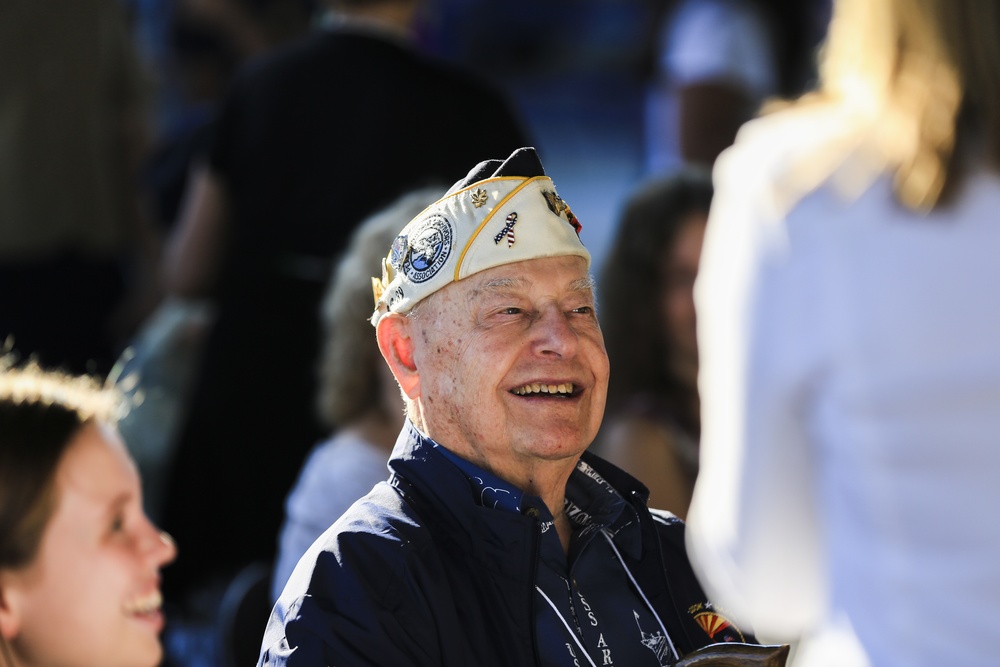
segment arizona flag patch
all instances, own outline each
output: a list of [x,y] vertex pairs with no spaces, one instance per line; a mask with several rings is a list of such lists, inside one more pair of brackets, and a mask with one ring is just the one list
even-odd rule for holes
[[712,608],[711,602],[695,605],[688,611],[692,614],[694,620],[704,631],[711,640],[717,642],[745,642],[746,640],[743,634],[735,624],[725,616]]
[[729,620],[714,612],[703,612],[694,616],[695,620],[711,639],[714,639],[716,634],[728,627],[730,627],[732,624]]

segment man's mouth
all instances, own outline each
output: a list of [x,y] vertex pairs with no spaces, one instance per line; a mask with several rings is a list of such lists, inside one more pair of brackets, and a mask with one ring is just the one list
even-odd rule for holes
[[574,395],[575,385],[572,383],[548,384],[540,383],[530,383],[510,391],[518,396],[525,396],[541,394],[545,394],[557,396],[570,397]]

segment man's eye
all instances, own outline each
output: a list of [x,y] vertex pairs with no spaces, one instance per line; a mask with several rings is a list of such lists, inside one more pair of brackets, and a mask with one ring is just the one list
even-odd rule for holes
[[593,306],[582,306],[572,310],[573,313],[582,314],[590,314],[594,312]]
[[500,313],[505,314],[514,315],[519,314],[523,311],[517,307],[508,307],[501,309]]
[[125,523],[124,516],[118,515],[113,518],[110,525],[110,530],[115,533],[120,532],[124,529]]

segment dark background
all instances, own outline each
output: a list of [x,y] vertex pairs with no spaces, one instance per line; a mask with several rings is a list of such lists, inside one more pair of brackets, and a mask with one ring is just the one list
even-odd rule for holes
[[[541,154],[548,173],[583,224],[583,239],[594,257],[594,269],[598,270],[622,201],[627,191],[643,178],[642,119],[643,90],[651,67],[658,17],[669,3],[661,0],[428,0],[420,21],[419,38],[421,49],[466,65],[510,94]],[[169,17],[176,0],[123,0],[132,22],[137,45],[156,83],[158,123],[168,126],[179,109],[165,58],[169,37]]]

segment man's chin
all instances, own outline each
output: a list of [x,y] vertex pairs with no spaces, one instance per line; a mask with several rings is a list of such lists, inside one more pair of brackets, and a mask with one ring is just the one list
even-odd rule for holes
[[520,436],[515,449],[523,453],[532,455],[536,458],[555,462],[570,459],[577,460],[587,448],[594,438],[578,432],[572,432],[564,434],[553,433],[554,429],[546,428],[539,428],[537,434],[528,434]]

